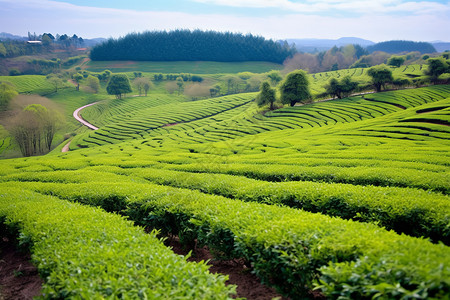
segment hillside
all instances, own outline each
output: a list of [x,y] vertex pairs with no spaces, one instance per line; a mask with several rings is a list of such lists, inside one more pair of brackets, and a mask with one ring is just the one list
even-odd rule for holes
[[[328,298],[335,299],[351,288],[353,298],[381,295],[387,298],[414,293],[420,299],[433,298],[444,299],[448,294],[450,232],[448,226],[449,211],[449,164],[450,85],[423,88],[373,94],[278,110],[261,115],[251,101],[255,94],[241,94],[192,102],[178,102],[170,97],[153,96],[106,103],[90,107],[86,114],[99,122],[100,130],[77,137],[88,149],[73,147],[66,153],[55,151],[46,156],[0,161],[0,215],[9,227],[21,233],[21,237],[33,245],[33,256],[40,272],[47,275],[43,292],[55,295],[88,295],[94,297],[113,293],[133,297],[143,293],[149,297],[184,295],[189,291],[189,297],[228,299],[234,288],[223,286],[224,278],[207,272],[205,266],[189,263],[176,256],[157,239],[155,232],[148,235],[133,223],[168,236],[176,235],[185,246],[207,245],[217,257],[242,259],[259,278],[285,295],[294,298],[306,297],[315,286]],[[98,283],[106,280],[111,282],[107,289],[91,289],[92,282]],[[134,222],[125,221],[122,217],[106,212],[115,212]]]

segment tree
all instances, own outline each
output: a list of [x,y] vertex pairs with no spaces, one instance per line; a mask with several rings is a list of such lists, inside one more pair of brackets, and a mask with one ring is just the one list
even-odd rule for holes
[[197,83],[191,83],[186,86],[184,90],[184,94],[187,96],[191,97],[192,100],[195,100],[199,98],[205,98],[209,96],[210,94],[210,90],[208,85],[207,84]]
[[133,82],[135,86],[138,90],[139,94],[139,96],[141,96],[143,91],[145,92],[145,96],[147,96],[147,93],[150,88],[151,84],[149,78],[143,77],[135,77],[137,78],[133,80]]
[[15,89],[11,84],[3,82],[4,83],[0,83],[0,109],[3,109],[7,107],[9,103],[14,97],[18,95],[17,91]]
[[280,71],[273,70],[269,72],[267,76],[271,81],[271,84],[274,86],[276,86],[282,79]]
[[439,76],[445,73],[450,73],[450,65],[448,61],[441,57],[437,58],[431,58],[427,60],[428,64],[428,69],[424,71],[425,75],[426,75],[431,79],[429,80],[435,84],[439,81],[438,80]]
[[184,82],[182,77],[180,76],[181,77],[177,77],[176,82],[176,83],[178,87],[178,94],[181,94],[182,91],[184,86]]
[[391,56],[391,57],[388,61],[388,65],[396,67],[400,67],[405,61],[405,58],[402,56]]
[[87,80],[87,86],[92,89],[92,90],[94,93],[98,93],[100,89],[100,83],[98,77],[90,75],[88,75]]
[[77,85],[76,88],[77,91],[79,91],[80,83],[83,79],[84,78],[82,74],[78,73],[77,73],[73,75],[72,78]]
[[340,81],[339,81],[335,78],[331,78],[329,82],[325,87],[327,93],[335,97],[335,96],[341,99],[348,96],[358,87],[358,83],[352,80],[350,76],[346,76]]
[[50,84],[54,86],[55,90],[55,92],[58,92],[58,88],[59,88],[64,84],[63,80],[57,75],[55,74],[51,74],[46,77]]
[[293,106],[298,102],[303,103],[307,103],[311,101],[311,96],[309,88],[309,83],[306,72],[302,70],[298,70],[292,72],[288,74],[286,78],[281,84],[280,88],[281,98],[281,102],[284,104],[289,104]]
[[269,103],[270,105],[270,110],[273,110],[273,104],[276,100],[275,94],[275,90],[270,86],[269,82],[266,81],[261,84],[260,91],[261,92],[257,95],[256,100],[258,105],[261,106],[265,105]]
[[146,81],[148,82],[145,82],[143,88],[144,88],[145,96],[147,96],[147,94],[150,88],[153,86],[151,82],[150,81]]
[[106,89],[108,94],[113,95],[115,95],[117,99],[122,99],[123,94],[129,93],[132,91],[131,88],[129,80],[127,76],[123,74],[115,74],[117,75],[112,75]]
[[232,94],[233,92],[237,93],[237,91],[239,83],[239,78],[235,76],[231,75],[227,75],[229,76],[224,76],[223,79],[227,84],[227,94]]
[[373,67],[368,70],[367,74],[372,77],[372,83],[376,89],[377,92],[379,92],[383,89],[385,89],[386,84],[392,82],[393,80],[392,72],[385,64]]
[[6,57],[7,53],[7,51],[4,45],[2,44],[4,43],[0,43],[0,57]]
[[19,146],[20,149],[23,156],[29,156],[44,153],[50,151],[57,125],[60,117],[56,111],[49,110],[45,107],[39,104],[31,104],[18,114],[12,122],[9,130],[14,139]]

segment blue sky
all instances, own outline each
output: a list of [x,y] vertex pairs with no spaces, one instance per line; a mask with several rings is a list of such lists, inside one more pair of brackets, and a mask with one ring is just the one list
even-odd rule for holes
[[250,33],[274,39],[297,38],[335,38],[354,36],[376,41],[396,39],[424,41],[442,40],[450,42],[450,1],[434,0],[258,0],[131,0],[127,1],[111,0],[0,0],[0,31],[26,36],[28,31],[38,33],[49,32],[54,34],[59,33],[76,34],[85,38],[104,37],[119,37],[131,32],[139,32],[147,30],[167,30],[180,28],[201,29]]

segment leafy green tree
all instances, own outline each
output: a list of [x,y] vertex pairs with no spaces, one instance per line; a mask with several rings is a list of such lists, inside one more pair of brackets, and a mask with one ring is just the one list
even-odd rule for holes
[[274,87],[275,86],[282,80],[282,77],[280,71],[274,70],[273,70],[269,72],[267,76],[271,81],[271,83]]
[[182,77],[180,76],[181,77],[177,77],[176,82],[176,83],[178,87],[178,94],[181,94],[182,91],[184,86],[184,81]]
[[231,75],[227,75],[229,76],[224,76],[223,79],[227,84],[227,94],[237,93],[239,82],[239,78],[235,76]]
[[98,93],[100,89],[100,83],[98,77],[90,75],[88,75],[87,80],[87,86],[92,89],[92,90],[94,93]]
[[58,75],[54,74],[49,74],[51,75],[47,75],[47,77],[46,77],[50,84],[54,86],[55,90],[55,92],[58,92],[58,88],[62,87],[64,83],[62,79]]
[[331,95],[340,99],[344,97],[348,97],[351,93],[357,89],[358,85],[358,83],[352,80],[350,76],[345,76],[344,78],[340,80],[340,81],[335,78],[331,78],[329,82],[325,87],[327,93]]
[[281,102],[284,104],[289,104],[293,107],[297,102],[304,103],[310,103],[312,99],[311,94],[309,88],[309,83],[306,71],[301,70],[297,70],[288,74],[285,80],[281,84],[280,88],[281,98]]
[[273,110],[273,104],[276,100],[275,94],[275,90],[270,86],[269,82],[265,81],[261,84],[261,85],[259,94],[257,95],[256,100],[258,105],[261,106],[265,105],[269,103],[270,105],[270,110]]
[[14,86],[8,83],[2,82],[4,83],[0,83],[0,109],[5,109],[13,98],[18,95],[17,91],[15,90]]
[[345,97],[347,97],[358,88],[358,83],[352,80],[351,76],[346,76],[341,80],[340,84],[342,92],[342,96]]
[[428,64],[428,69],[424,71],[425,75],[426,75],[431,79],[429,80],[435,84],[439,81],[438,80],[439,76],[445,73],[450,73],[450,65],[448,61],[441,57],[437,58],[431,58],[427,60]]
[[388,65],[396,67],[400,67],[405,61],[405,58],[402,56],[392,56],[388,61]]
[[4,43],[0,43],[0,57],[6,57],[7,51],[4,45],[2,44]]
[[115,95],[117,99],[122,99],[123,95],[132,91],[129,80],[127,76],[123,74],[115,74],[117,75],[112,75],[106,89],[108,94],[113,95]]
[[386,88],[386,84],[390,83],[393,81],[393,77],[392,72],[387,66],[383,64],[384,65],[375,66],[370,68],[367,72],[368,75],[372,77],[372,83],[376,89],[377,92],[380,92],[381,90]]
[[83,79],[84,78],[82,74],[78,73],[77,73],[73,75],[72,78],[77,85],[76,88],[77,91],[79,91],[80,83]]

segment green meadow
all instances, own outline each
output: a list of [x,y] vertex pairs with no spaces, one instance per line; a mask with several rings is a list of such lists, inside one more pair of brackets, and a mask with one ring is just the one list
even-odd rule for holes
[[235,73],[244,72],[263,73],[272,70],[280,70],[283,66],[279,64],[267,62],[232,62],[184,61],[169,62],[153,61],[90,61],[82,67],[87,70],[94,72],[100,72],[106,69],[108,69],[115,73],[120,72],[131,72],[136,71],[154,73],[182,73],[205,74],[212,74]]
[[[211,273],[205,263],[191,263],[164,245],[164,238],[176,236],[186,248],[207,246],[216,259],[239,259],[263,282],[290,299],[307,299],[314,290],[326,299],[449,299],[450,288],[450,85],[435,85],[359,95],[269,111],[255,105],[256,92],[240,93],[193,101],[182,94],[165,92],[161,83],[154,82],[154,89],[146,96],[129,95],[120,100],[104,93],[92,94],[71,87],[47,97],[60,107],[67,121],[59,130],[60,140],[51,153],[41,156],[0,160],[0,218],[3,228],[32,253],[32,259],[44,281],[43,298],[104,299],[232,299],[236,286],[225,284],[226,276]],[[97,73],[109,68],[112,72],[179,73],[203,74],[209,80],[221,80],[217,74],[243,72],[264,73],[282,66],[265,63],[212,63],[88,62],[86,69]],[[311,92],[319,96],[330,78],[349,76],[363,85],[370,81],[365,68],[310,74]],[[6,77],[24,92],[39,91],[46,85],[37,77],[24,78]],[[394,69],[394,77],[411,78],[422,76],[423,65],[409,65]],[[100,102],[81,111],[83,118],[100,128],[94,131],[86,129],[70,117],[75,109],[92,102]],[[0,153],[10,152],[14,145],[6,130],[0,127]],[[70,139],[62,142],[64,133],[73,133]],[[62,146],[69,142],[69,152],[61,152]]]

